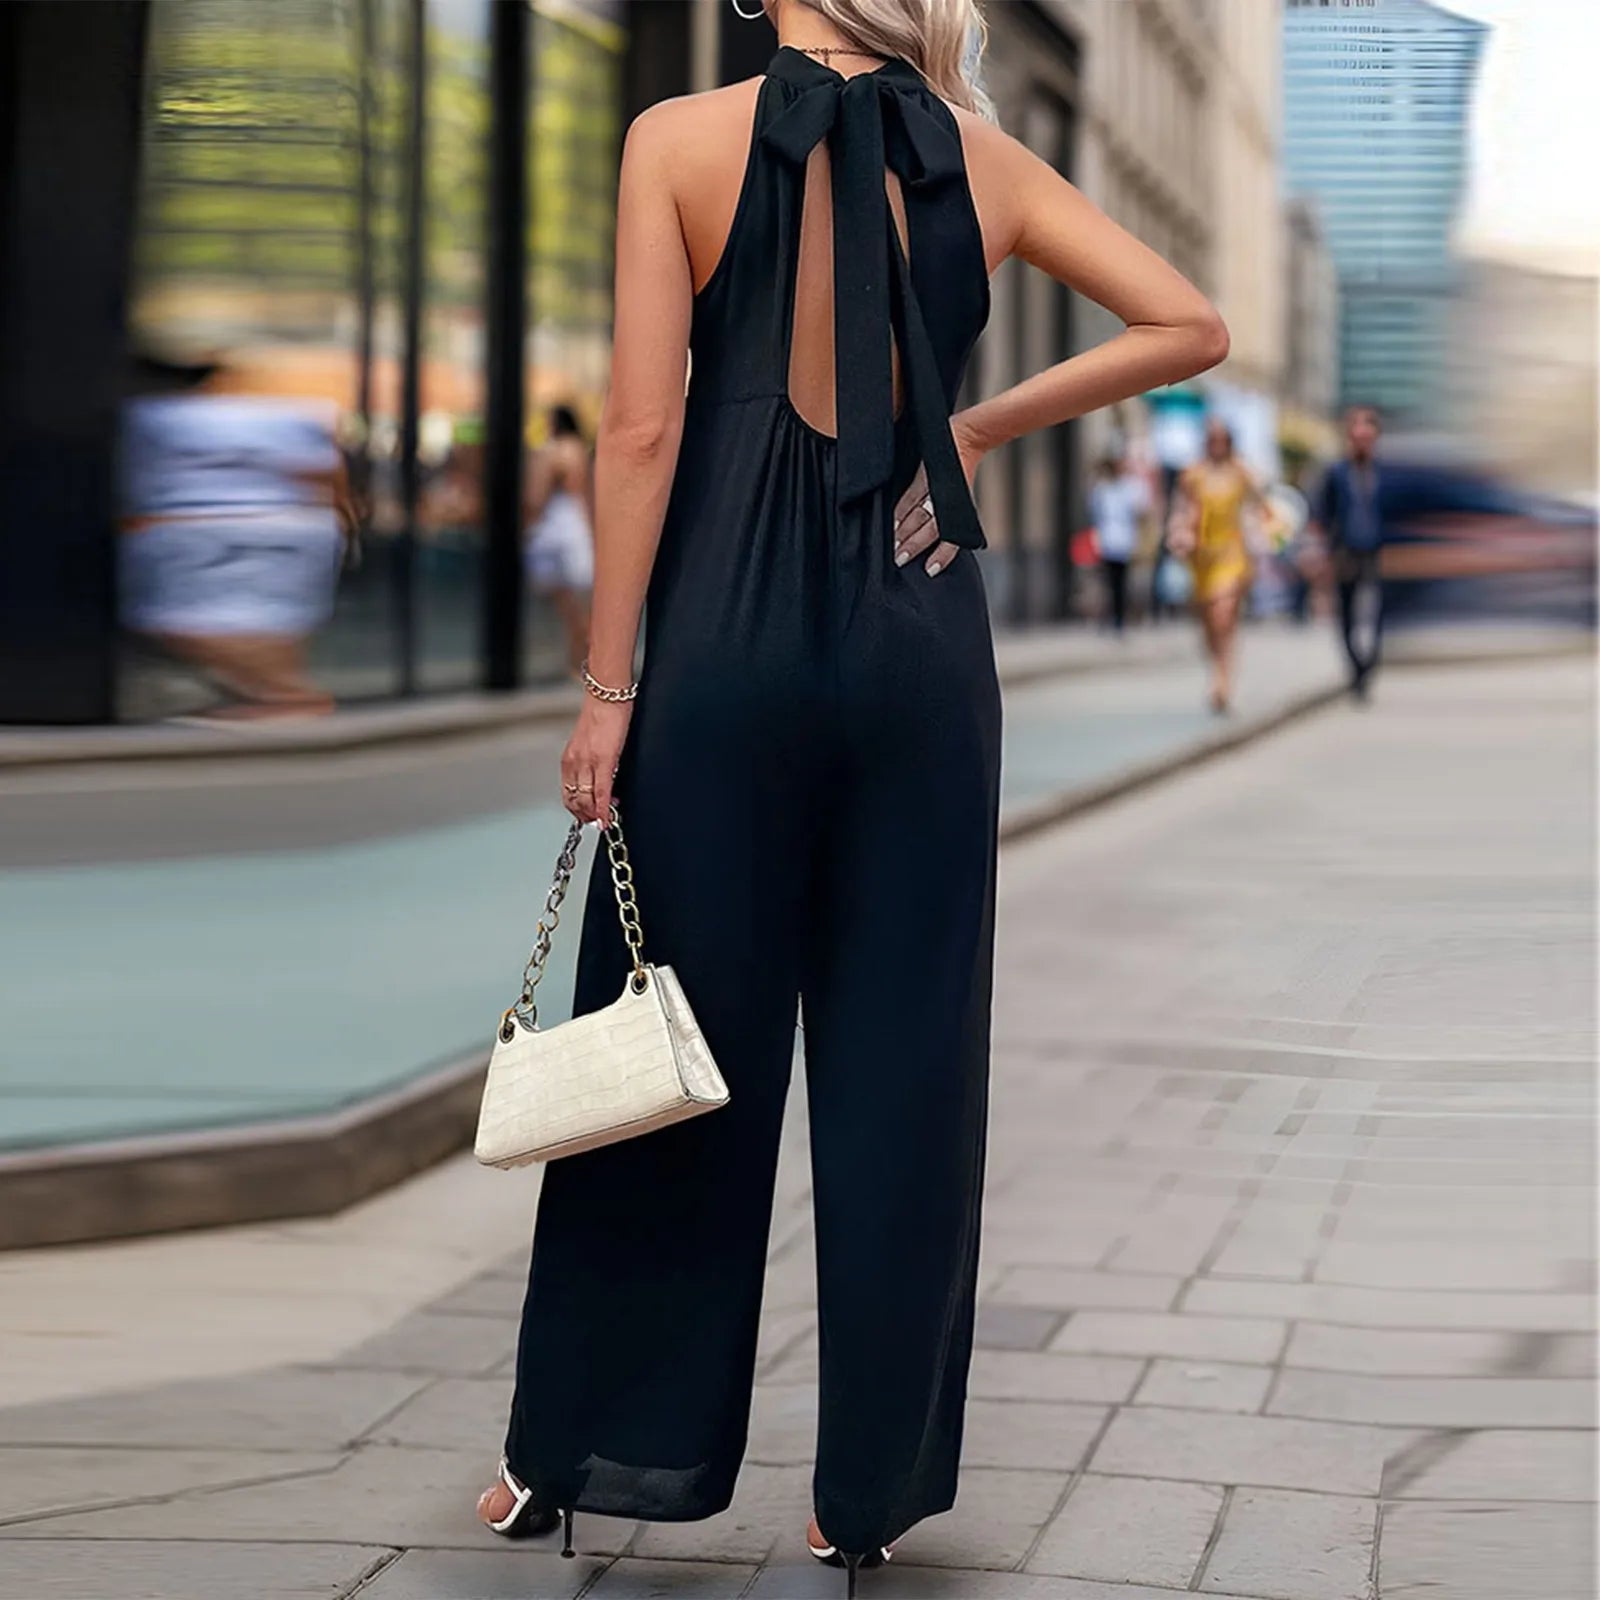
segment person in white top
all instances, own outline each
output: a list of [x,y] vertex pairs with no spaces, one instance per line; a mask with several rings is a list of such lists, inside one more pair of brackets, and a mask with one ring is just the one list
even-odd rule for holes
[[230,392],[225,369],[145,360],[140,366],[140,393],[126,403],[121,420],[122,537],[119,566],[119,612],[122,626],[199,669],[224,700],[201,715],[208,721],[256,720],[326,714],[333,699],[310,678],[306,666],[307,641],[330,616],[350,521],[343,459],[334,438],[334,407],[306,400]]
[[529,524],[525,548],[525,566],[531,588],[550,601],[565,629],[570,669],[577,676],[588,653],[589,595],[594,579],[591,468],[588,448],[574,411],[564,404],[551,407],[548,442],[533,460],[528,495]]
[[1108,454],[1099,461],[1089,499],[1090,518],[1096,531],[1100,560],[1108,597],[1108,621],[1115,634],[1122,635],[1126,622],[1128,569],[1138,549],[1141,519],[1148,513],[1151,503],[1150,491],[1142,476],[1119,455]]

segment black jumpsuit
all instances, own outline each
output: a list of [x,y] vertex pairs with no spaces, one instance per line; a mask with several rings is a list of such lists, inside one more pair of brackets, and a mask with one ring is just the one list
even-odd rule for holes
[[[967,553],[938,576],[892,563],[893,506],[924,460],[943,537],[974,548],[983,542],[947,421],[989,302],[984,250],[952,113],[903,62],[848,79],[785,48],[761,85],[741,199],[723,257],[693,307],[691,385],[681,455],[648,597],[644,677],[618,779],[649,959],[674,966],[732,1093],[729,1107],[678,1127],[551,1164],[543,1182],[507,1449],[509,1467],[547,1503],[628,1518],[690,1521],[726,1507],[744,1451],[778,1146],[800,999],[803,1011],[818,1264],[820,1407],[814,1504],[825,1535],[842,1549],[868,1550],[953,1503],[971,1342],[985,1134],[1000,709],[982,577]],[[786,392],[806,158],[826,138],[832,170],[838,440],[802,421]],[[615,1000],[628,969],[605,872],[593,874],[575,994],[578,1013]],[[905,194],[909,270],[884,190],[887,165]],[[896,420],[891,345],[899,354],[905,401]]]

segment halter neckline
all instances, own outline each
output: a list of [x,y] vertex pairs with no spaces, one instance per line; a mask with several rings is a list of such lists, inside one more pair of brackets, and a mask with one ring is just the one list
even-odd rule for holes
[[826,79],[847,84],[861,78],[877,78],[887,74],[901,79],[908,78],[921,86],[925,82],[913,66],[901,58],[889,57],[882,60],[880,65],[849,75],[791,45],[780,45],[768,66],[766,75],[803,85],[807,75],[823,74]]

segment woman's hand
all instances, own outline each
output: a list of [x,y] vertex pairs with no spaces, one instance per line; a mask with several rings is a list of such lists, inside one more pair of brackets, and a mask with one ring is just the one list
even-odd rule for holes
[[[896,507],[894,522],[895,545],[894,556],[896,566],[903,566],[932,547],[932,551],[925,563],[925,571],[931,578],[947,567],[959,552],[959,546],[939,541],[937,523],[929,493],[925,469],[919,467],[917,474]],[[960,416],[952,419],[951,432],[970,488],[984,452],[963,426]]]
[[561,761],[563,805],[579,821],[609,823],[614,779],[631,720],[632,706],[630,702],[611,703],[588,695]]
[[1199,518],[1197,509],[1185,489],[1180,489],[1167,524],[1166,537],[1166,548],[1169,553],[1181,559],[1192,555],[1197,547]]

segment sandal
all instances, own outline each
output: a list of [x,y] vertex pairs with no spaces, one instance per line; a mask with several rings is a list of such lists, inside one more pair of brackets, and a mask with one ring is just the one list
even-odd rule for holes
[[494,1533],[509,1540],[543,1536],[553,1531],[561,1520],[559,1511],[537,1505],[534,1490],[521,1484],[511,1472],[503,1456],[498,1465],[498,1478],[514,1497],[511,1512],[497,1520],[480,1519]]
[[[861,1554],[843,1552],[827,1542],[814,1518],[806,1536],[807,1548],[812,1557],[824,1564],[847,1571],[847,1600],[855,1600],[857,1572],[882,1566],[893,1560],[894,1546],[886,1546]],[[818,1538],[825,1541],[820,1545],[812,1542],[813,1527]]]

